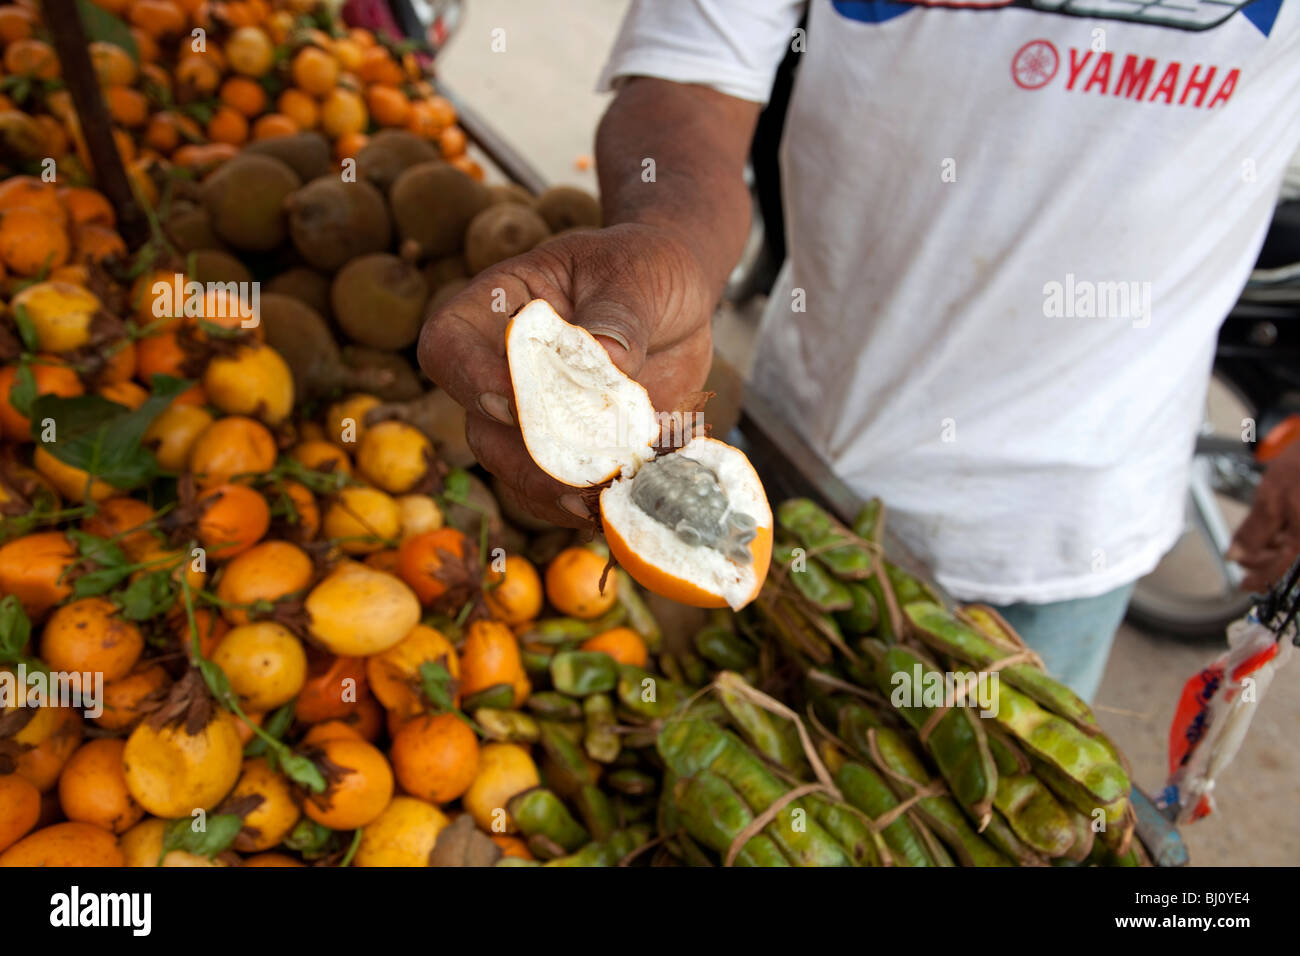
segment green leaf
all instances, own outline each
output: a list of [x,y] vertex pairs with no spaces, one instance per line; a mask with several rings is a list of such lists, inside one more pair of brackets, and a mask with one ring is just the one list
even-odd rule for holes
[[314,793],[323,793],[328,786],[322,773],[309,758],[296,754],[290,754],[281,758],[280,763],[281,772],[291,780],[301,785]]
[[112,541],[75,529],[70,529],[64,533],[77,545],[79,554],[84,558],[90,560],[103,567],[124,566],[130,563],[124,552]]
[[123,567],[108,567],[98,569],[79,575],[74,582],[72,594],[77,598],[96,596],[105,594],[118,584],[131,573],[129,568]]
[[453,709],[453,697],[450,686],[452,677],[441,661],[425,661],[418,668],[425,696],[439,713],[444,713]]
[[209,689],[220,704],[229,707],[234,702],[235,698],[227,677],[221,667],[207,658],[200,658],[197,665],[204,680]]
[[45,444],[46,449],[56,458],[118,488],[129,489],[143,485],[158,472],[156,460],[140,443],[144,432],[152,422],[191,382],[157,374],[153,379],[153,393],[138,409],[132,410],[96,395],[86,395],[69,398],[53,395],[40,395],[32,405],[31,425],[33,438],[39,441],[43,420],[52,419],[57,426],[56,441]]
[[77,11],[89,41],[101,41],[113,44],[125,50],[137,64],[141,61],[138,48],[127,24],[90,0],[76,0]]
[[285,846],[301,853],[308,858],[323,855],[333,835],[334,831],[304,816],[284,840]]
[[7,662],[15,662],[21,655],[31,634],[31,624],[18,598],[11,594],[0,600],[0,660]]
[[461,469],[451,469],[444,481],[444,497],[453,502],[462,504],[467,501],[470,490],[469,473]]
[[37,388],[33,374],[28,363],[25,361],[20,363],[16,370],[14,382],[10,387],[9,400],[11,405],[17,412],[25,417],[30,417],[33,404],[37,397]]
[[20,304],[13,308],[13,317],[25,350],[29,352],[36,352],[40,350],[40,340],[35,325],[28,314],[26,307]]
[[130,583],[126,589],[114,598],[119,606],[123,617],[132,621],[143,621],[152,619],[168,609],[174,604],[177,592],[176,585],[169,571],[165,569],[140,576]]
[[[296,697],[272,712],[262,725],[263,732],[277,740],[281,740],[292,724],[294,718],[296,706]],[[243,752],[246,757],[259,757],[268,750],[268,743],[262,735],[255,735]],[[268,754],[268,760],[274,768],[276,761],[276,753]]]
[[183,817],[170,822],[164,832],[163,843],[160,861],[171,850],[180,850],[211,858],[230,848],[244,825],[243,818],[237,814],[216,814],[207,817],[204,829],[197,831],[193,828],[194,819]]

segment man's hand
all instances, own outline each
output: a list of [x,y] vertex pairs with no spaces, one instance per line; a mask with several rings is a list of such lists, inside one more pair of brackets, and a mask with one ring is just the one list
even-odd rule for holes
[[1227,557],[1240,563],[1248,572],[1242,584],[1244,590],[1265,591],[1280,579],[1300,552],[1300,441],[1294,441],[1273,460],[1259,485],[1251,511],[1236,533]]
[[483,272],[427,320],[418,343],[420,367],[467,410],[467,439],[479,462],[503,481],[525,509],[556,524],[581,525],[588,513],[576,491],[541,472],[528,455],[516,422],[512,387],[504,351],[505,330],[511,315],[533,298],[543,298],[565,319],[588,330],[606,347],[617,367],[645,386],[656,409],[673,410],[686,395],[702,387],[712,358],[710,316],[715,292],[691,250],[667,230],[650,225],[626,224],[562,236]]

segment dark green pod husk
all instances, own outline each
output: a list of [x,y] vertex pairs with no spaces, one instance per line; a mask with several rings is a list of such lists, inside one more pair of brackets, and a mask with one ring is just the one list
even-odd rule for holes
[[481,708],[504,709],[509,709],[513,706],[514,694],[514,689],[512,685],[503,683],[491,686],[468,697],[462,702],[462,709],[466,712],[474,712]]
[[[689,835],[724,858],[733,842],[753,820],[753,814],[738,793],[722,778],[705,770],[693,776],[677,779],[674,789],[680,819]],[[769,836],[761,832],[751,837],[739,850],[735,859],[736,866],[790,866],[789,862]]]
[[580,719],[582,715],[581,705],[578,701],[556,691],[542,691],[531,694],[526,702],[525,706],[540,718],[571,721]]
[[583,697],[593,694],[605,693],[614,689],[618,681],[617,663],[607,653],[591,651],[561,651],[552,657],[549,670],[552,683],[557,691],[574,697]]
[[486,738],[497,741],[523,743],[532,743],[537,741],[540,731],[537,721],[530,715],[514,710],[491,708],[481,708],[473,712],[474,721],[483,729]]
[[530,839],[535,836],[541,836],[559,846],[567,853],[574,852],[590,840],[590,834],[572,815],[557,795],[549,789],[538,787],[519,793],[508,801],[507,810],[523,834]]
[[818,558],[835,576],[846,579],[859,579],[867,577],[872,571],[874,559],[872,552],[828,513],[814,502],[805,498],[794,498],[781,503],[775,511],[778,526],[791,534],[807,549],[816,552]]

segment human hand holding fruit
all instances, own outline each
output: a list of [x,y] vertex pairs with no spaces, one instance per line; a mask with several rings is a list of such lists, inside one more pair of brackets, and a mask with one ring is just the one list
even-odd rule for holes
[[532,462],[516,424],[512,387],[503,344],[510,316],[532,299],[543,298],[559,313],[596,336],[618,368],[644,385],[655,408],[672,409],[704,383],[711,359],[712,284],[688,246],[663,227],[627,224],[558,237],[527,253],[485,270],[465,289],[427,319],[418,344],[421,368],[467,410],[467,439],[480,463],[500,477],[509,489],[533,514],[559,524],[575,525],[586,521],[586,508],[574,489],[547,476]]

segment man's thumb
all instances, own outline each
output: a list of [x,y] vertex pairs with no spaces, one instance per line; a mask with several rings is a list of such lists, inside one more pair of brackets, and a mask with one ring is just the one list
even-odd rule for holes
[[598,339],[605,348],[617,367],[627,375],[634,377],[639,373],[645,361],[648,342],[647,326],[632,309],[617,300],[609,298],[595,298],[579,305],[573,323],[582,327]]

